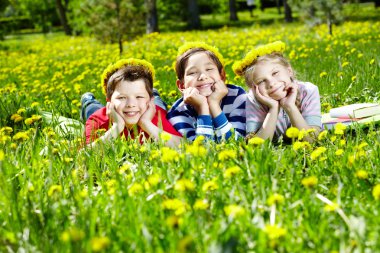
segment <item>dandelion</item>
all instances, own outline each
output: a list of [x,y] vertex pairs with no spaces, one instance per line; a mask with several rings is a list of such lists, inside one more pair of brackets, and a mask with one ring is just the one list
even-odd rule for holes
[[128,190],[128,195],[132,197],[133,196],[135,196],[143,191],[143,189],[144,189],[142,185],[138,183],[134,183]]
[[281,238],[285,236],[287,232],[287,230],[277,225],[266,225],[263,230],[270,240],[276,240]]
[[310,157],[313,161],[314,160],[321,156],[321,154],[323,154],[327,149],[324,147],[319,147],[313,151],[310,155]]
[[95,237],[91,239],[91,248],[94,252],[98,252],[102,251],[108,247],[110,243],[110,239],[107,237]]
[[225,214],[230,217],[235,218],[241,216],[245,214],[245,210],[244,208],[240,206],[235,204],[230,204],[232,205],[225,206],[224,209]]
[[355,75],[351,77],[352,82],[354,82],[357,78],[357,76]]
[[85,236],[85,234],[83,230],[73,227],[74,228],[70,228],[62,233],[61,236],[61,240],[65,242],[72,241],[74,242],[82,240]]
[[225,150],[221,151],[218,155],[218,159],[221,161],[225,161],[231,159],[236,159],[237,155],[237,154],[236,150]]
[[16,123],[22,121],[23,119],[24,118],[20,115],[18,114],[14,114],[11,116],[11,120],[12,120]]
[[10,127],[8,126],[4,126],[6,127],[2,127],[0,130],[0,134],[1,133],[9,134],[13,132],[13,129]]
[[209,191],[217,190],[219,188],[217,183],[213,180],[206,182],[202,185],[202,191],[206,192]]
[[358,170],[357,172],[356,170],[355,176],[359,179],[363,179],[363,180],[368,178],[368,172],[364,170]]
[[320,140],[320,141],[326,138],[326,137],[328,133],[328,132],[329,131],[325,130],[321,132],[320,132],[318,136],[318,140]]
[[325,204],[324,210],[327,212],[331,212],[336,211],[339,207],[340,206],[336,203],[331,203],[326,205]]
[[310,176],[310,177],[303,178],[301,182],[303,186],[307,188],[311,188],[318,184],[318,178],[314,176]]
[[298,137],[299,133],[299,129],[295,127],[291,127],[287,129],[286,132],[286,136],[289,138],[293,139]]
[[165,163],[168,163],[173,161],[177,161],[179,159],[179,155],[177,151],[168,147],[162,147],[161,151],[162,155],[161,161]]
[[306,141],[300,142],[301,141],[297,141],[293,143],[293,149],[294,151],[298,151],[300,149],[310,148],[311,147],[310,143]]
[[241,171],[240,167],[238,166],[234,166],[232,167],[231,167],[227,169],[226,170],[223,174],[224,178],[228,179],[234,176],[235,175],[239,174]]
[[380,184],[378,184],[373,188],[372,193],[372,194],[375,200],[380,200]]
[[0,162],[4,160],[5,156],[4,152],[2,151],[4,150],[0,150]]
[[31,108],[34,108],[39,106],[41,104],[38,102],[32,102],[31,104]]
[[335,126],[334,134],[338,135],[342,135],[344,134],[344,130],[348,127],[347,126],[339,122],[339,124],[338,122]]
[[26,109],[24,108],[19,108],[17,112],[17,114],[22,114],[26,112]]
[[23,142],[29,139],[28,132],[27,132],[22,131],[17,133],[13,136],[13,140],[15,141],[19,141]]
[[248,140],[248,144],[257,146],[263,144],[265,140],[259,137],[256,136]]
[[166,142],[170,140],[172,136],[168,133],[167,132],[163,132],[161,133],[160,134],[160,139],[164,142]]
[[186,211],[187,207],[186,203],[185,203],[178,199],[166,199],[168,200],[164,200],[164,201],[162,204],[163,209],[171,210],[175,211],[176,216],[177,215],[180,215],[184,213]]
[[344,153],[344,150],[343,149],[339,149],[335,151],[335,155],[340,156]]
[[179,179],[176,183],[174,187],[174,188],[176,191],[180,191],[182,192],[187,190],[192,191],[195,189],[195,185],[194,184],[191,180],[187,179]]
[[33,123],[33,119],[32,118],[28,118],[24,120],[24,123],[27,125],[31,125]]
[[320,78],[322,78],[326,76],[327,76],[327,72],[324,71],[320,73]]
[[209,204],[207,200],[205,199],[201,200],[203,199],[197,199],[194,204],[193,207],[194,210],[205,210],[209,208]]
[[170,216],[166,219],[166,223],[169,227],[176,228],[180,226],[183,222],[183,218],[173,215],[171,216]]
[[285,199],[283,195],[276,193],[272,195],[267,199],[267,203],[270,207],[271,206],[275,204],[281,204],[283,203]]
[[191,155],[195,156],[196,157],[204,157],[207,153],[207,151],[203,146],[197,145],[194,143],[191,145],[186,146],[186,150],[185,153]]
[[375,60],[376,59],[371,59],[369,63],[370,65],[374,64]]
[[48,192],[48,196],[50,197],[55,194],[57,193],[61,193],[62,191],[62,186],[60,185],[53,185],[49,188]]
[[153,187],[157,185],[161,180],[160,176],[157,174],[153,174],[149,176],[147,180],[149,184],[149,185]]
[[349,65],[349,62],[345,61],[347,62],[343,62],[342,64],[342,68],[343,68],[348,65]]

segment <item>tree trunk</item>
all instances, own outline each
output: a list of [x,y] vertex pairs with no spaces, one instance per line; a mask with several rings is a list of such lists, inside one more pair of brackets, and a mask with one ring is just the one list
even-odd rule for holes
[[281,7],[280,0],[276,0],[276,7],[277,5],[278,14],[282,15],[280,14],[282,14],[281,11]]
[[198,5],[196,0],[187,0],[188,4],[188,23],[189,29],[200,29],[201,27],[201,22],[199,14]]
[[230,16],[230,21],[238,21],[238,19],[236,7],[236,1],[234,0],[229,0],[229,4]]
[[119,55],[121,56],[123,52],[122,35],[121,21],[120,12],[120,0],[115,0],[116,7],[117,23],[118,39],[119,51]]
[[72,35],[72,30],[68,22],[66,15],[66,8],[64,7],[67,7],[67,0],[66,2],[66,6],[63,6],[61,0],[56,0],[56,7],[58,11],[59,16],[61,23],[62,27],[63,26],[65,34],[68,35]]
[[376,8],[380,7],[380,0],[375,0],[374,3],[375,1],[375,6]]
[[285,22],[289,23],[293,21],[292,12],[290,7],[287,2],[287,0],[283,0],[284,8],[285,18]]
[[146,8],[147,8],[146,27],[146,33],[149,34],[155,32],[159,32],[158,17],[157,15],[156,0],[145,0]]

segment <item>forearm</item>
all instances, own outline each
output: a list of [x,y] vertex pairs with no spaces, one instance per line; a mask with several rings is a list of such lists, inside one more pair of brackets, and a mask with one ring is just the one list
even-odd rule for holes
[[94,141],[88,144],[87,147],[93,148],[97,146],[101,143],[103,144],[108,142],[119,137],[120,133],[120,130],[119,130],[117,125],[115,123],[111,128],[106,131],[104,135],[103,135]]
[[320,127],[316,126],[310,126],[306,121],[299,110],[295,105],[294,107],[288,108],[286,109],[286,113],[287,113],[291,122],[292,126],[297,128],[300,130],[305,129],[303,130],[313,129],[311,128],[315,129],[313,133],[311,133],[304,138],[305,140],[309,142],[313,142],[315,140],[315,136],[317,136],[320,131]]
[[272,140],[276,129],[276,126],[278,118],[279,108],[277,107],[272,107],[268,112],[261,127],[254,137],[255,136],[259,137],[265,140],[265,139],[269,139]]

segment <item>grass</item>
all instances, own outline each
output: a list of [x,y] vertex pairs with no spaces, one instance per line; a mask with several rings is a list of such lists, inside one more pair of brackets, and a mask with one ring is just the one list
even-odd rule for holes
[[[380,247],[378,211],[380,206],[380,132],[378,126],[323,132],[318,141],[310,146],[298,139],[284,143],[229,141],[225,143],[185,143],[177,150],[165,148],[162,143],[150,143],[143,145],[133,141],[119,141],[93,150],[78,151],[83,145],[82,134],[63,135],[55,123],[49,123],[39,116],[43,110],[79,120],[80,96],[84,91],[93,91],[97,97],[104,101],[99,85],[101,72],[110,63],[119,58],[117,45],[103,45],[88,37],[66,37],[60,33],[46,36],[34,35],[0,41],[0,186],[0,252],[26,251],[37,252],[207,252],[225,251],[258,252],[378,252]],[[331,107],[359,101],[379,101],[379,21],[354,21],[334,28],[335,35],[330,37],[325,26],[311,28],[298,24],[284,25],[278,24],[243,27],[226,27],[213,31],[176,32],[148,35],[124,44],[125,53],[122,57],[144,58],[155,64],[157,75],[156,86],[169,105],[181,95],[176,90],[172,66],[178,46],[188,40],[204,40],[219,47],[224,55],[229,82],[245,86],[242,80],[235,77],[230,69],[234,61],[241,58],[248,49],[258,44],[280,39],[287,43],[286,54],[301,80],[309,81],[319,86],[324,113]]]

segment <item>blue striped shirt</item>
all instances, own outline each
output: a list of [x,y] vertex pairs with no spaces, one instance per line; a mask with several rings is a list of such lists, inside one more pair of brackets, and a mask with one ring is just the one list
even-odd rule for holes
[[235,138],[244,137],[246,133],[246,114],[245,110],[246,98],[246,93],[244,89],[238,86],[227,84],[228,93],[221,101],[221,109],[222,111],[217,117],[213,118],[209,115],[198,115],[195,109],[190,105],[184,103],[182,98],[181,98],[175,102],[167,114],[167,118],[177,131],[181,133],[186,138],[192,141],[198,136],[202,135],[209,139],[217,141],[226,140],[231,137],[232,133],[231,129],[235,129]]

